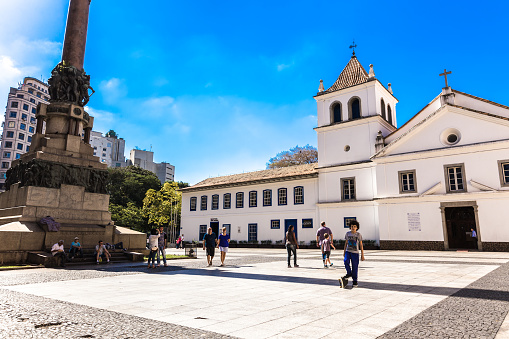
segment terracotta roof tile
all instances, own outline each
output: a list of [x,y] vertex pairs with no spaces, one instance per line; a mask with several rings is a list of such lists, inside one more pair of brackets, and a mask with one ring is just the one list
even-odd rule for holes
[[227,186],[234,186],[256,184],[265,182],[289,180],[296,179],[299,177],[311,177],[319,175],[316,168],[318,163],[311,163],[313,164],[308,164],[272,169],[258,171],[231,175],[211,178],[206,179],[190,187],[182,189],[182,191],[190,191]]
[[323,93],[333,92],[339,90],[356,85],[364,83],[368,81],[368,74],[355,56],[352,56],[350,60],[343,70],[334,84]]

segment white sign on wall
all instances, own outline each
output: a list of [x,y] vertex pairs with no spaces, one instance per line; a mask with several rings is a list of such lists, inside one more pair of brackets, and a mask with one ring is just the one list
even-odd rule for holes
[[420,213],[407,213],[408,225],[409,232],[410,231],[421,231],[421,224],[420,217]]

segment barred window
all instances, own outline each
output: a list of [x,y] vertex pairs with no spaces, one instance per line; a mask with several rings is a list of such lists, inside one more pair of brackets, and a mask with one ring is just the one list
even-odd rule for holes
[[257,191],[250,191],[249,194],[249,207],[257,207]]
[[207,196],[201,196],[201,210],[207,210]]
[[251,241],[253,242],[257,241],[257,224],[248,224],[248,241],[251,242]]
[[287,189],[285,188],[282,188],[278,189],[278,205],[287,205]]
[[354,200],[356,199],[355,194],[355,178],[343,178],[342,180],[341,178],[342,192],[342,200]]
[[244,202],[244,193],[242,192],[237,192],[236,195],[236,208],[243,208]]
[[207,232],[207,225],[200,225],[199,228],[199,239],[200,241],[203,240],[204,237]]
[[268,189],[263,191],[263,206],[271,206],[272,204],[272,190]]
[[191,197],[190,200],[190,211],[196,211],[197,203],[197,197]]
[[215,194],[216,195],[212,195],[212,210],[217,210],[219,205],[219,195]]
[[231,193],[225,193],[223,197],[223,208],[226,209],[230,209],[231,207]]
[[303,186],[296,186],[298,187],[294,187],[294,204],[304,204],[304,196],[303,192],[304,190]]
[[271,229],[280,229],[280,220],[271,220]]

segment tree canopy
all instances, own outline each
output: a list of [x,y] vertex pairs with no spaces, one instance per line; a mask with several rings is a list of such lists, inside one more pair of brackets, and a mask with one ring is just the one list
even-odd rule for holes
[[136,166],[130,166],[123,168],[119,168],[109,169],[109,181],[107,188],[110,195],[110,204],[121,205],[127,208],[129,201],[139,208],[143,207],[143,200],[147,191],[150,189],[158,190],[161,188],[161,184],[157,176],[153,173]]
[[178,191],[179,187],[177,182],[166,182],[161,189],[157,191],[153,189],[148,190],[143,201],[143,210],[145,217],[147,217],[149,224],[153,224],[159,226],[170,226],[175,227],[180,224],[181,198],[181,193]]
[[283,151],[279,153],[274,157],[269,159],[269,161],[267,164],[267,169],[286,167],[297,165],[315,163],[318,161],[318,153],[316,148],[309,145],[302,147],[297,146],[287,151]]

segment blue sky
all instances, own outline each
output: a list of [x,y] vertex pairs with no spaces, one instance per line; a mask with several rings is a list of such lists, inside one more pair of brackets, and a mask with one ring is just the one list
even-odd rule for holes
[[[357,58],[366,69],[372,62],[377,77],[383,84],[392,83],[394,94],[400,101],[396,107],[398,126],[402,125],[440,92],[445,82],[438,75],[445,68],[453,72],[449,77],[449,84],[456,89],[509,106],[509,86],[505,72],[509,49],[506,17],[509,7],[506,2],[442,1],[411,2],[407,1],[279,1],[176,1],[92,0],[85,63],[85,68],[96,91],[88,106],[89,113],[95,117],[95,130],[103,132],[113,129],[126,140],[126,157],[130,148],[153,149],[155,161],[166,161],[176,166],[176,179],[193,184],[208,177],[264,169],[269,158],[296,145],[316,144],[316,104],[312,96],[316,94],[321,78],[327,88],[333,83],[351,56],[350,44],[355,38]],[[0,0],[0,95],[7,99],[8,88],[17,84],[25,76],[48,78],[53,67],[60,60],[68,0]]]

